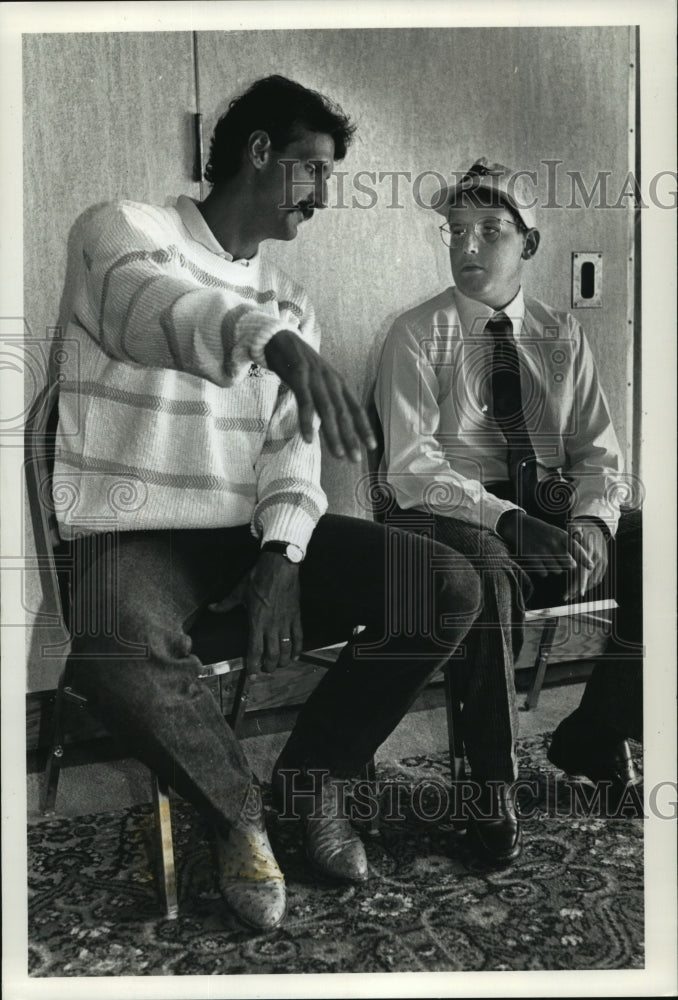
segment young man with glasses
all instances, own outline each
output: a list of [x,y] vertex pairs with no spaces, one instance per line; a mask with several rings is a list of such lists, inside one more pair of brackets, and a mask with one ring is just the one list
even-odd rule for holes
[[566,771],[595,781],[608,780],[615,792],[623,792],[637,781],[625,738],[642,736],[640,516],[619,514],[621,454],[587,340],[576,318],[523,295],[521,275],[540,245],[533,194],[509,168],[481,159],[441,193],[435,206],[447,221],[439,228],[449,252],[454,286],[399,317],[385,340],[375,396],[385,440],[383,471],[397,499],[393,520],[433,536],[466,556],[482,572],[484,609],[466,640],[466,655],[458,670],[463,706],[463,735],[481,806],[495,818],[492,823],[469,819],[469,835],[477,850],[488,859],[507,864],[520,853],[521,835],[510,783],[516,778],[515,739],[518,732],[513,667],[521,646],[524,603],[534,591],[534,606],[547,606],[582,597],[594,598],[606,584],[624,611],[618,616],[613,653],[596,667],[578,710],[557,729],[550,751],[551,760]]

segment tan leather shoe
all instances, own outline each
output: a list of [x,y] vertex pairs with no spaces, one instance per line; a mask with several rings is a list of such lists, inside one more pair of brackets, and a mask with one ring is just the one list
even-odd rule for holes
[[[336,881],[356,883],[364,882],[368,877],[368,866],[365,850],[362,841],[351,825],[345,810],[345,781],[327,776],[322,783],[321,789],[313,796],[303,792],[295,796],[291,804],[294,812],[299,816],[302,822],[305,850],[311,865],[318,874]],[[279,803],[285,802],[283,778],[276,770],[273,776],[274,799]]]
[[258,799],[258,804],[243,811],[243,815],[237,824],[232,827],[226,839],[217,832],[215,838],[220,892],[227,904],[244,923],[258,930],[270,930],[280,925],[286,915],[286,893],[284,877],[274,857],[265,827],[259,789],[254,787],[252,792]]

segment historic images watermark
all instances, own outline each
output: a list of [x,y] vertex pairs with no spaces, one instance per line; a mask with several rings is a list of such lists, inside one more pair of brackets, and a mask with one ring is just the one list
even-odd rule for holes
[[[518,170],[509,175],[507,182],[508,195],[519,209],[599,209],[656,208],[674,210],[678,207],[678,172],[671,170],[658,171],[642,184],[632,170],[618,177],[611,170],[601,169],[595,172],[567,169],[565,161],[558,159],[542,159],[535,170]],[[294,192],[307,194],[309,182],[308,169],[315,175],[314,204],[319,207],[366,210],[377,208],[403,209],[408,201],[423,209],[439,209],[444,203],[448,191],[465,176],[466,171],[451,171],[446,175],[433,168],[415,173],[410,170],[392,169],[375,171],[364,169],[355,171],[335,170],[329,183],[326,177],[326,164],[319,160],[311,160],[306,163],[290,158],[280,159],[285,177],[285,199],[279,208],[293,210],[298,207]]]
[[[360,824],[378,819],[380,823],[405,822],[408,818],[423,823],[462,823],[470,820],[491,820],[494,816],[483,787],[471,779],[449,782],[438,776],[411,781],[403,780],[331,779],[331,796],[320,796],[318,792],[329,773],[323,769],[311,769],[303,773],[295,769],[281,770],[281,800],[278,804],[280,820],[341,818]],[[678,783],[668,780],[660,781],[643,791],[642,785],[630,785],[625,789],[618,788],[610,781],[601,781],[594,785],[571,779],[556,773],[535,772],[511,782],[510,789],[518,817],[523,821],[537,821],[544,818],[631,819],[655,818],[672,821],[678,819]],[[500,786],[503,782],[488,782]]]

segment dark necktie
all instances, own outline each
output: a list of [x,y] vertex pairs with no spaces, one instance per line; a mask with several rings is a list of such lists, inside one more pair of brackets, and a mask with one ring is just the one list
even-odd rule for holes
[[507,442],[507,460],[509,476],[515,492],[515,502],[529,512],[534,509],[537,493],[536,459],[525,421],[521,384],[519,358],[510,320],[503,314],[499,314],[488,321],[486,328],[493,336],[494,342],[491,379],[493,416]]

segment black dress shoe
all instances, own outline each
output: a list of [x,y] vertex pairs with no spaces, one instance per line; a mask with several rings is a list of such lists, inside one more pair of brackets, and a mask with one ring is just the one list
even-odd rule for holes
[[522,847],[522,836],[519,819],[516,811],[513,785],[503,782],[489,781],[480,783],[480,795],[472,802],[467,803],[468,814],[467,833],[468,842],[474,852],[482,861],[495,866],[504,867],[510,864],[519,857]]
[[567,726],[568,720],[564,720],[554,733],[547,755],[549,761],[562,770],[572,779],[593,784],[607,781],[616,792],[623,793],[629,788],[640,786],[641,779],[636,770],[627,740],[602,742],[599,738],[577,731],[574,726]]

